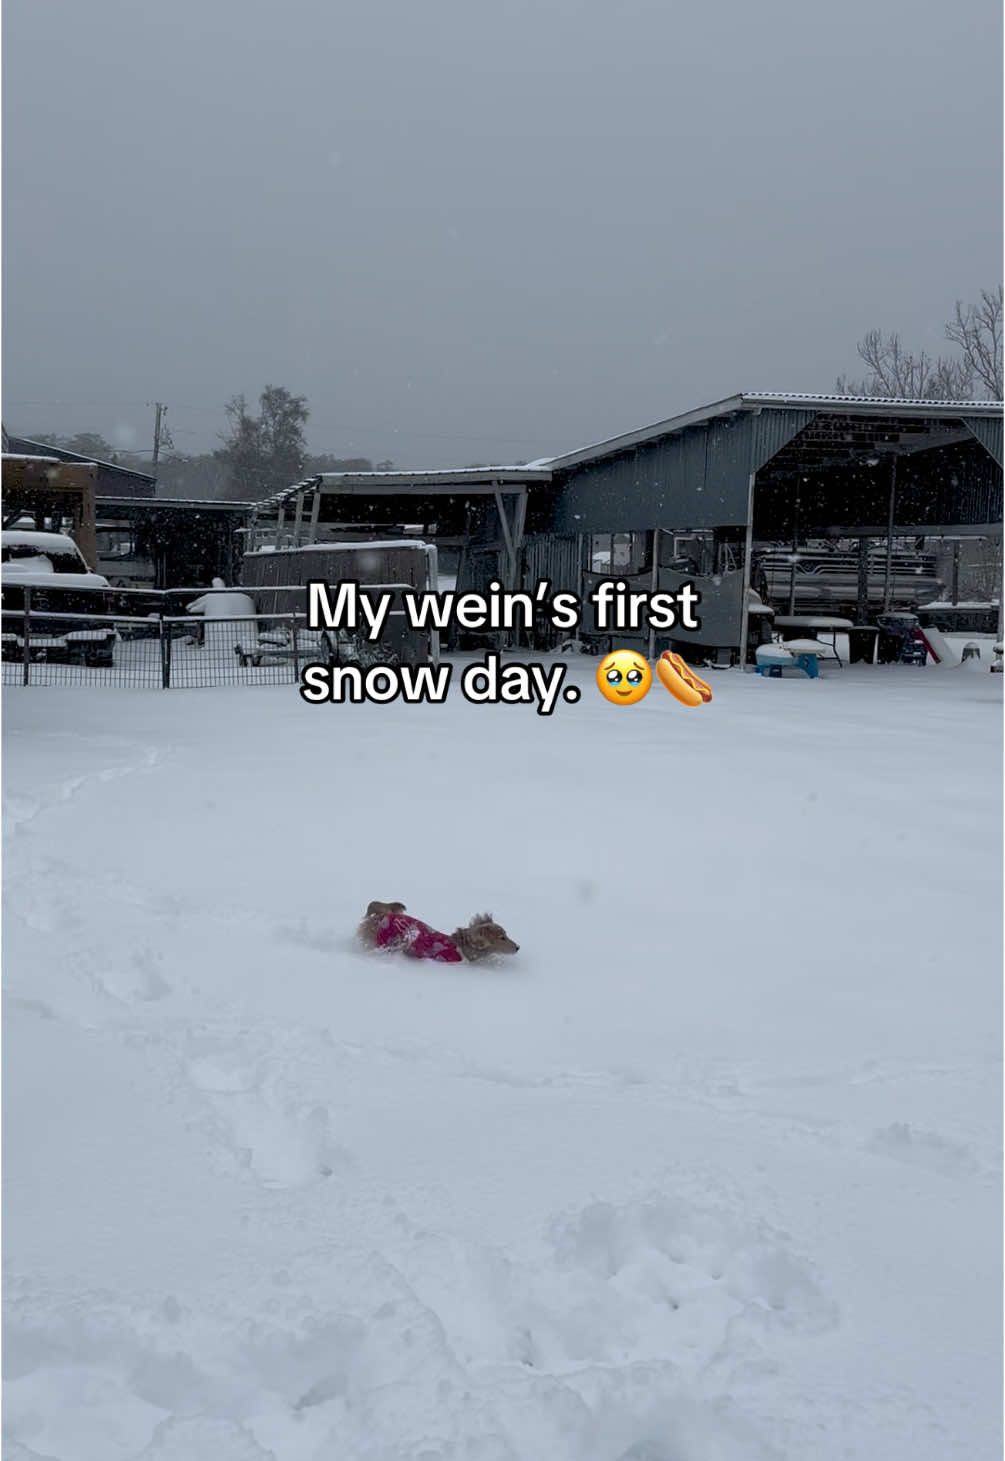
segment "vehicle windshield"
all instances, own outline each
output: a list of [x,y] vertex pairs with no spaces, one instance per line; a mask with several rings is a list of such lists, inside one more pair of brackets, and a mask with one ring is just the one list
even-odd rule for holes
[[5,544],[2,549],[2,563],[18,561],[30,567],[30,560],[46,559],[54,573],[66,573],[81,574],[89,571],[79,557],[70,552],[45,548],[39,545],[23,544]]

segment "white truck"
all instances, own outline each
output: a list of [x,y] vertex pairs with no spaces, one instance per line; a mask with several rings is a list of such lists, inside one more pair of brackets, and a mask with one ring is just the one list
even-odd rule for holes
[[[2,601],[3,610],[2,658],[21,659],[25,651],[23,615],[26,589],[30,589],[30,627],[28,649],[31,659],[57,663],[81,663],[91,666],[111,666],[114,662],[115,627],[105,618],[110,610],[110,586],[107,578],[90,570],[77,544],[66,534],[9,528],[0,534]],[[75,615],[71,620],[47,615]]]

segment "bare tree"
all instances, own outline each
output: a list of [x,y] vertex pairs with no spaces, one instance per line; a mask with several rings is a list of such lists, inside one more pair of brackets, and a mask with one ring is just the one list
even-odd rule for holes
[[923,350],[917,353],[905,349],[897,332],[887,334],[872,328],[858,343],[857,352],[870,371],[867,377],[856,381],[841,375],[836,382],[839,394],[955,401],[974,400],[978,386],[992,400],[1002,400],[1003,289],[1000,285],[996,291],[982,290],[979,304],[965,307],[957,300],[954,320],[945,326],[946,338],[959,347],[960,355],[931,357]]
[[869,369],[869,378],[854,382],[843,376],[838,378],[837,389],[840,394],[930,400],[972,400],[973,370],[967,361],[940,356],[933,359],[923,350],[917,353],[906,351],[897,332],[884,336],[880,330],[874,328],[866,334],[857,346],[858,353]]
[[999,401],[1003,400],[1003,333],[1003,288],[1000,284],[995,291],[981,290],[980,303],[964,308],[960,301],[956,302],[954,319],[946,327],[946,336],[958,346],[973,376],[980,381],[989,399]]

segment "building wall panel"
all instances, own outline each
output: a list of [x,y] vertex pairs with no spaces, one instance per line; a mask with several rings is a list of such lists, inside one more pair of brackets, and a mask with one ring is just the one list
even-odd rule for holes
[[749,416],[730,421],[707,423],[662,440],[556,474],[558,489],[554,509],[553,528],[558,533],[642,531],[658,526],[674,529],[742,525],[746,519],[751,437]]
[[1003,426],[1002,417],[963,417],[964,424],[981,443],[999,466],[1003,466]]

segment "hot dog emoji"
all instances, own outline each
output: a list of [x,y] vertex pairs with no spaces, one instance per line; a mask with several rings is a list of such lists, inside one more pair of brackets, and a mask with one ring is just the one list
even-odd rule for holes
[[680,656],[665,650],[657,662],[657,675],[661,682],[676,699],[686,706],[693,707],[710,702],[712,698],[710,687],[692,672]]

